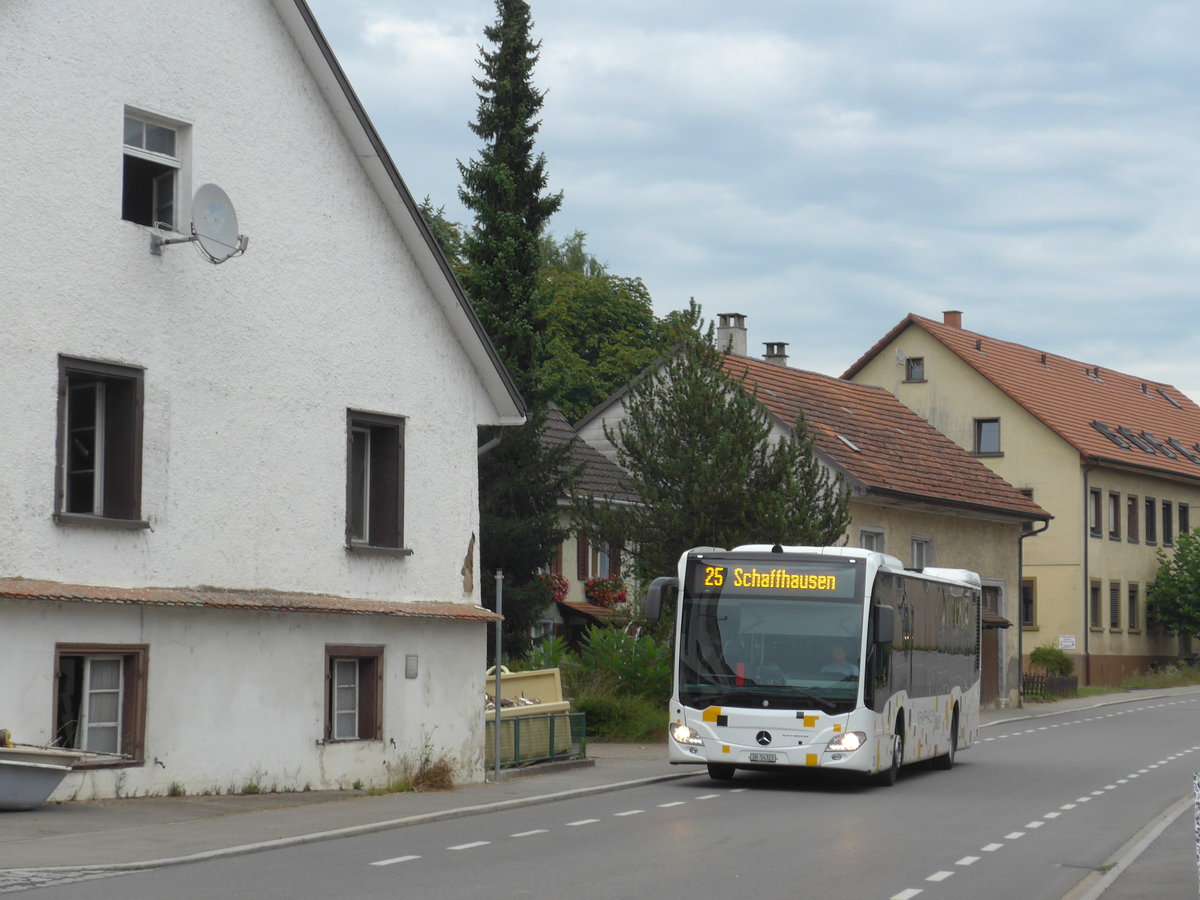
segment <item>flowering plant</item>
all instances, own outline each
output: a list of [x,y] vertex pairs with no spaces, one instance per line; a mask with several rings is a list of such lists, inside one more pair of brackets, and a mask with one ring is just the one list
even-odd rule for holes
[[622,579],[618,576],[592,578],[586,581],[584,587],[584,592],[588,601],[596,605],[611,608],[625,604],[627,597],[625,586]]
[[563,601],[569,592],[569,585],[565,577],[560,574],[543,574],[541,578],[548,595],[555,601]]

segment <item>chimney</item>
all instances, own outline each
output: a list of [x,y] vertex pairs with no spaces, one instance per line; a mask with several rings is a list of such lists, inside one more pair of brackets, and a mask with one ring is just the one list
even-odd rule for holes
[[747,334],[745,324],[745,315],[740,313],[723,313],[718,315],[717,342],[717,349],[722,352],[728,352],[735,355],[742,356],[747,356]]
[[764,360],[771,364],[782,367],[787,367],[788,359],[786,349],[788,345],[784,342],[769,342],[764,344],[766,351],[764,355]]
[[957,310],[948,310],[943,312],[943,321],[946,326],[962,329],[962,312]]

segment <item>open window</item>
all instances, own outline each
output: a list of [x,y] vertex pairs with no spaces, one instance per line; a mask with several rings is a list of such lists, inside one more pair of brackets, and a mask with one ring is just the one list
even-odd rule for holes
[[143,762],[146,708],[146,675],[148,656],[148,645],[114,645],[58,644],[56,648],[55,671],[54,741],[56,745],[106,754],[115,754],[111,761],[126,764],[137,764]]
[[351,411],[348,415],[348,466],[346,534],[350,549],[364,548],[401,549],[403,542],[403,504],[404,420],[396,417]]
[[380,646],[328,645],[326,649],[326,710],[325,737],[326,741],[377,740],[382,739],[382,689],[384,648]]
[[181,182],[183,130],[178,124],[128,110],[124,119],[122,200],[121,218],[147,226],[178,229],[179,215],[179,199],[184,186]]
[[127,522],[144,525],[140,520],[144,373],[141,369],[66,357],[59,357],[58,473],[55,512],[58,521],[72,521],[72,517],[88,517],[87,521]]

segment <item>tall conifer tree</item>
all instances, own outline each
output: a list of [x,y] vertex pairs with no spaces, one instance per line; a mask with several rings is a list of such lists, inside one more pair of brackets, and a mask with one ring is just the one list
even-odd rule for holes
[[483,143],[477,160],[459,164],[462,180],[460,199],[475,216],[474,226],[461,243],[466,265],[460,273],[464,289],[501,358],[524,395],[530,410],[528,425],[481,436],[488,448],[480,457],[481,552],[484,602],[495,609],[495,571],[504,570],[505,649],[510,654],[519,653],[528,643],[529,629],[547,600],[537,576],[563,535],[557,523],[557,502],[565,490],[564,453],[547,448],[539,438],[546,411],[533,375],[540,361],[536,295],[539,281],[540,239],[547,220],[561,205],[561,193],[548,194],[544,156],[533,151],[544,96],[531,83],[541,44],[531,39],[532,18],[525,0],[496,0],[497,21],[484,31],[492,49],[480,47],[482,75],[473,80],[480,94],[476,121],[470,126]]

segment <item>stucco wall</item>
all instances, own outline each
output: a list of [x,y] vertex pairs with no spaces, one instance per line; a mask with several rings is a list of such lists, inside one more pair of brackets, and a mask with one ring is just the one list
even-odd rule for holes
[[[386,784],[389,774],[417,761],[428,748],[454,762],[461,780],[479,780],[483,770],[483,691],[464,700],[463,684],[482,683],[485,632],[478,625],[376,617],[177,610],[28,601],[5,605],[6,652],[0,655],[0,683],[28,685],[26,690],[0,692],[0,718],[22,743],[48,743],[55,735],[52,719],[55,643],[148,644],[145,766],[72,772],[54,796],[59,799],[162,794],[175,784],[189,793],[242,791],[249,783],[267,790],[333,789]],[[384,645],[382,740],[325,743],[325,644]],[[418,655],[418,675],[412,679],[405,676],[405,656]]]
[[[477,532],[475,427],[490,416],[474,372],[269,2],[168,3],[124,1],[88,4],[7,4],[0,11],[0,94],[6,98],[3,235],[5,327],[0,330],[0,419],[9,477],[0,480],[0,508],[7,539],[0,551],[0,572],[97,583],[261,587],[335,592],[377,598],[464,600],[459,572],[473,532]],[[143,531],[57,527],[52,521],[57,363],[59,353],[145,367]],[[150,229],[121,219],[123,114],[127,105],[185,123],[191,186],[218,182],[232,199],[251,247],[245,256],[214,267],[185,244],[149,254]],[[352,558],[344,551],[346,408],[406,416],[406,545],[415,551],[409,560]]]
[[[1178,655],[1178,640],[1145,627],[1145,591],[1158,568],[1157,546],[1145,543],[1144,521],[1139,542],[1130,544],[1123,524],[1121,541],[1109,540],[1108,493],[1120,492],[1123,504],[1129,494],[1172,500],[1177,514],[1178,502],[1200,505],[1200,488],[1165,479],[1104,468],[1084,472],[1078,452],[919,327],[909,327],[856,374],[854,381],[882,386],[969,452],[974,449],[974,419],[1000,418],[1002,456],[980,456],[980,460],[1019,489],[1031,489],[1035,500],[1054,516],[1047,531],[1024,541],[1024,577],[1036,580],[1036,624],[1023,630],[1024,655],[1037,646],[1074,640],[1078,674],[1086,679],[1085,654],[1114,657],[1111,664],[1095,661],[1091,680],[1112,681],[1155,660]],[[1089,488],[1101,488],[1105,521],[1100,538],[1090,537],[1086,499]],[[1088,582],[1101,580],[1104,626],[1094,629],[1088,621]],[[897,350],[906,356],[925,358],[925,382],[905,382],[905,367],[897,362]],[[1123,596],[1120,628],[1108,628],[1109,585],[1118,581]],[[1129,629],[1126,608],[1129,583],[1138,584],[1141,598],[1140,628]]]

